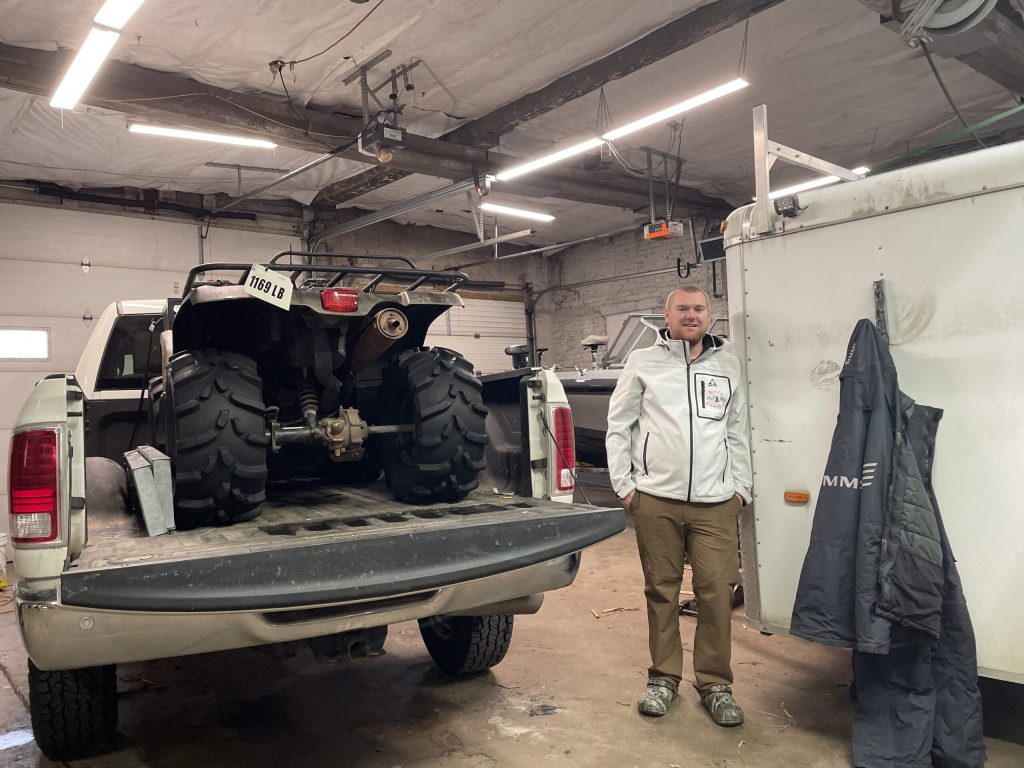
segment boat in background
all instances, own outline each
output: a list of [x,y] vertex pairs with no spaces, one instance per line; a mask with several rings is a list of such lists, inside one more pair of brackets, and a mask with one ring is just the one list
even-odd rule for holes
[[[592,368],[556,371],[566,393],[572,411],[577,460],[599,467],[606,467],[605,439],[609,399],[629,355],[635,350],[653,345],[665,323],[664,315],[639,313],[629,315],[613,342],[608,346],[608,336],[589,336],[580,343],[591,351]],[[598,363],[598,348],[607,345],[607,352]]]

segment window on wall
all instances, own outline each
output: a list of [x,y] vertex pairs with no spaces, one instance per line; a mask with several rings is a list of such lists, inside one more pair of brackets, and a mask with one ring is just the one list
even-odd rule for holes
[[50,329],[28,328],[0,328],[0,360],[7,361],[46,361],[50,359]]

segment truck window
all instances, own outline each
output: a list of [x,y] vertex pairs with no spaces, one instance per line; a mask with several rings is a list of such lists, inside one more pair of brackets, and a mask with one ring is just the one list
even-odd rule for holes
[[102,390],[138,390],[144,387],[151,378],[160,372],[159,328],[150,332],[150,325],[156,315],[131,315],[118,317],[106,345],[97,378],[96,388]]

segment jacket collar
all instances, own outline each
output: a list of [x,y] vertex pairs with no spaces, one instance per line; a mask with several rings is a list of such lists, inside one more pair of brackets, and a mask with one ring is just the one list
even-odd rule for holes
[[[701,355],[710,350],[714,351],[723,348],[727,341],[723,338],[707,333],[703,337],[702,342],[703,350]],[[685,341],[669,338],[667,328],[662,328],[659,333],[657,344],[669,350],[676,346],[686,343]]]

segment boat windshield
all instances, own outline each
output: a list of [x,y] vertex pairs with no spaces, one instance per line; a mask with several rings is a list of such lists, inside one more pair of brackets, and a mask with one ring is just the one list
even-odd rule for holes
[[659,330],[665,327],[664,315],[648,314],[635,314],[628,316],[621,329],[610,346],[603,360],[603,368],[617,368],[623,366],[628,356],[633,350],[648,347],[654,344]]
[[[664,315],[648,314],[634,314],[628,316],[620,331],[609,347],[602,364],[603,368],[622,368],[628,356],[632,351],[652,346],[655,342],[659,331],[665,327]],[[721,318],[713,321],[709,330],[716,335],[728,338],[728,320]]]

